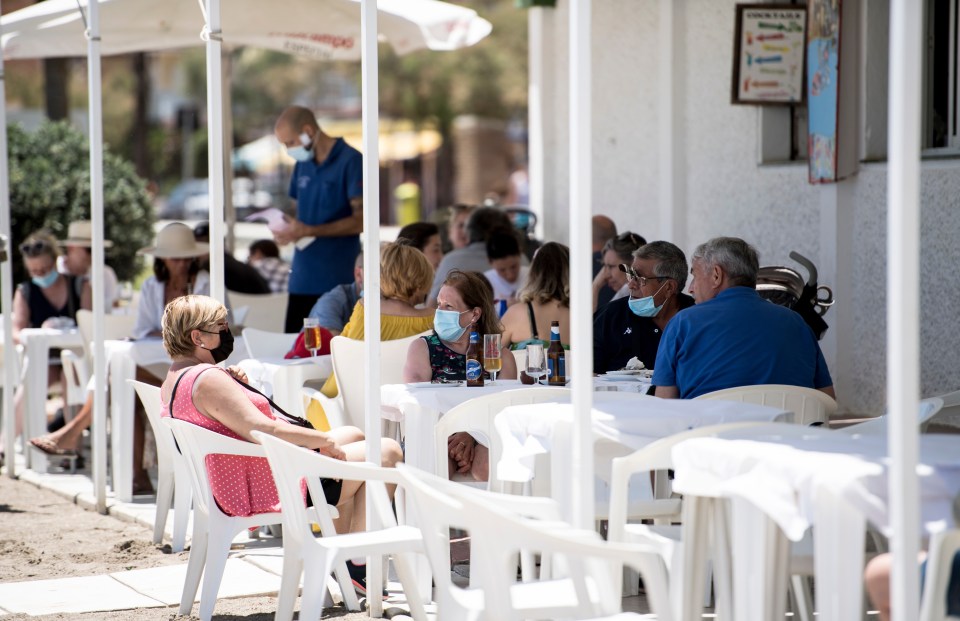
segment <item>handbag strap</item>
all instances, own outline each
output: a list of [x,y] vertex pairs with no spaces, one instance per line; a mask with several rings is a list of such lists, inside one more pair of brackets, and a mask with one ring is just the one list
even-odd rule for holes
[[236,378],[232,378],[239,384],[248,390],[263,397],[267,401],[271,408],[277,412],[290,423],[304,428],[315,429],[310,421],[294,414],[287,412],[277,404],[269,397],[254,387]]
[[[289,423],[298,426],[310,429],[315,429],[310,421],[301,417],[287,412],[259,390],[248,384],[230,375],[231,378],[246,389],[259,395],[266,400],[273,410],[277,412]],[[173,405],[175,398],[176,392],[180,382],[191,369],[187,369],[177,378],[172,391],[170,399],[169,410],[171,418],[176,418],[173,414]],[[213,368],[212,366],[207,368]]]

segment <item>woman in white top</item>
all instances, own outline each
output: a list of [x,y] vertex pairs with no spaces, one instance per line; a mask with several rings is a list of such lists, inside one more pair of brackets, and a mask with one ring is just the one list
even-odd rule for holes
[[199,268],[199,258],[209,253],[208,244],[196,242],[192,230],[185,224],[174,222],[163,228],[158,234],[156,246],[141,249],[138,254],[152,255],[154,259],[154,275],[146,279],[142,285],[137,318],[132,336],[137,339],[149,336],[161,336],[161,319],[167,304],[174,299],[186,294],[209,295],[210,283],[209,274]]

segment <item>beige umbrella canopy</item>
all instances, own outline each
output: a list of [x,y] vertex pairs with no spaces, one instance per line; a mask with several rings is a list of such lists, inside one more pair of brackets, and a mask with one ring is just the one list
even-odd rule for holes
[[[323,60],[358,60],[360,56],[360,2],[356,0],[284,0],[281,4],[258,0],[231,0],[225,7],[222,19],[223,43],[228,46],[255,46]],[[106,55],[199,46],[205,22],[201,4],[194,0],[102,0],[99,4],[102,53]],[[380,39],[388,41],[397,53],[403,54],[422,49],[451,50],[475,44],[490,33],[491,25],[470,9],[434,0],[379,0],[378,5]],[[2,46],[5,59],[80,56],[87,54],[86,22],[77,9],[77,0],[48,0],[2,17]],[[86,9],[87,0],[81,0],[80,5]]]

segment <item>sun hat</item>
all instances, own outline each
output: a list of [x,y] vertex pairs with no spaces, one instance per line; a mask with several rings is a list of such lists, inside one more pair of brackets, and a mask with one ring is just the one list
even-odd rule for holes
[[200,243],[195,240],[192,229],[183,223],[175,222],[167,225],[157,233],[156,246],[141,248],[137,253],[151,255],[157,258],[188,258],[201,256],[209,253],[209,245],[205,243]]
[[[68,227],[67,238],[60,242],[60,246],[69,246],[92,247],[92,225],[90,220],[78,220],[70,223]],[[113,242],[109,240],[104,240],[104,247],[109,248],[113,246]]]

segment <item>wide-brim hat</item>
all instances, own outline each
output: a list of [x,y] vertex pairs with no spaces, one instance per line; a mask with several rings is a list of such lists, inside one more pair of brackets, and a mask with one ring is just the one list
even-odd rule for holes
[[209,245],[195,241],[192,229],[183,223],[175,222],[167,225],[157,233],[156,243],[154,246],[142,248],[137,253],[151,255],[157,258],[188,258],[206,255],[209,251]]
[[[82,220],[70,223],[68,227],[67,238],[59,243],[62,246],[69,246],[92,247],[92,223],[88,220]],[[103,247],[108,248],[113,247],[113,242],[109,240],[104,240]]]

